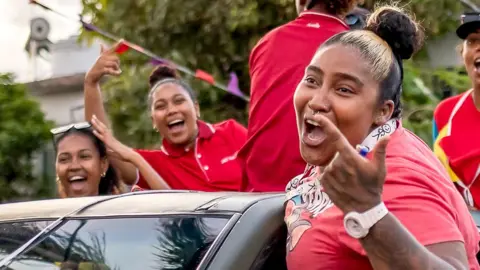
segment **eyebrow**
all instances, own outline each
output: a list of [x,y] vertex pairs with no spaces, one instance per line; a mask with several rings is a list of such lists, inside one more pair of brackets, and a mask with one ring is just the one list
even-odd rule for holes
[[[85,149],[81,149],[76,153],[89,152],[89,153],[92,152],[92,150],[87,148],[83,148]],[[72,155],[72,153],[70,152],[60,152],[59,151],[58,156],[63,155]]]
[[[158,103],[159,102],[167,102],[168,99],[162,98],[158,98],[160,99],[155,100],[154,104]],[[185,97],[181,94],[175,94],[175,95],[170,98],[170,99],[174,99],[180,97]]]
[[316,73],[324,75],[323,74],[324,72],[318,67],[312,65],[308,65],[310,66],[307,66],[306,71],[310,71]]
[[[337,72],[333,76],[352,81],[358,85],[359,87],[363,87],[364,85],[364,83],[358,78],[349,74]],[[320,75],[323,75],[324,73],[321,68],[317,67],[318,66],[309,65],[308,67],[307,65],[306,71],[310,71],[316,73]]]
[[344,73],[336,73],[335,76],[348,80],[352,81],[360,87],[363,87],[364,85],[364,83],[358,78],[354,76]]

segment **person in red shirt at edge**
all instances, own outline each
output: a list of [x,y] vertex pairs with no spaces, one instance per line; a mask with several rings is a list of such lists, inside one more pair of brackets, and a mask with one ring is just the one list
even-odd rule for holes
[[242,159],[244,167],[244,190],[257,192],[274,191],[283,191],[289,180],[303,171],[305,164],[296,145],[299,139],[295,129],[295,115],[293,105],[293,94],[296,86],[301,79],[305,67],[320,44],[335,34],[348,30],[348,26],[343,20],[346,14],[356,6],[357,0],[297,0],[296,5],[299,16],[294,20],[269,32],[257,43],[250,55],[249,64],[251,80],[251,97],[247,141],[240,151],[238,156]]
[[337,34],[321,45],[313,57],[296,89],[294,100],[300,140],[300,153],[308,165],[304,173],[292,180],[287,187],[285,219],[288,228],[287,249],[287,265],[289,270],[326,269],[377,269],[407,269],[411,270],[440,269],[480,269],[475,257],[479,249],[479,234],[466,205],[437,158],[425,143],[401,125],[401,96],[403,73],[402,59],[407,59],[422,46],[423,33],[419,25],[400,9],[391,6],[377,8],[368,20],[365,30],[354,30]]
[[463,40],[460,48],[465,68],[472,83],[473,87],[465,92],[443,100],[436,108],[434,112],[433,125],[434,152],[449,172],[450,178],[464,197],[467,204],[472,209],[480,209],[480,61],[480,12],[470,12],[462,15],[462,24],[456,29],[457,36]]
[[[163,65],[157,67],[152,73],[149,79],[150,91],[148,97],[148,103],[153,127],[163,138],[161,147],[157,150],[151,150],[137,149],[136,152],[140,154],[162,178],[171,189],[180,189],[204,191],[239,191],[242,184],[242,168],[236,157],[237,152],[246,140],[246,128],[233,120],[229,120],[212,125],[199,120],[200,114],[199,108],[193,89],[179,78],[175,70],[168,66]],[[99,82],[105,74],[117,76],[121,74],[119,57],[114,53],[119,42],[111,48],[107,50],[103,49],[101,55],[86,76],[84,92],[85,96],[85,119],[91,119],[95,115],[100,123],[108,123],[103,104]],[[164,186],[159,183],[149,183],[131,163],[125,161],[113,152],[109,153],[109,161],[119,172],[123,181],[128,185],[135,185],[132,191]]]

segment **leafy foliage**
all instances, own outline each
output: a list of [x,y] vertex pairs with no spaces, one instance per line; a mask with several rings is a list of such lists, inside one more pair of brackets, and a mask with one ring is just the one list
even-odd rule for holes
[[[200,68],[212,73],[217,78],[227,78],[230,71],[235,71],[239,76],[241,87],[246,93],[249,88],[248,60],[249,53],[257,41],[268,31],[292,19],[296,16],[293,0],[227,0],[221,1],[199,0],[194,1],[148,0],[137,1],[123,0],[82,0],[84,7],[83,14],[92,19],[92,24],[146,47],[159,55],[191,68]],[[107,98],[107,107],[116,133],[122,141],[127,142],[137,147],[150,147],[159,142],[157,135],[153,134],[146,106],[146,97],[148,89],[146,78],[152,67],[148,65],[145,57],[133,52],[125,55],[122,60],[124,73],[122,77],[113,79],[104,86]],[[456,70],[437,69],[433,70],[428,67],[427,54],[422,50],[415,60],[406,63],[404,94],[404,124],[431,145],[431,125],[432,111],[443,95],[441,85],[434,83],[439,81],[449,85],[452,89],[465,90],[469,87],[469,79]],[[458,23],[459,14],[464,10],[461,1],[455,0],[403,0],[399,3],[404,4],[413,11],[424,26],[430,39],[454,30]],[[247,104],[237,98],[221,92],[201,82],[192,79],[191,84],[199,93],[199,100],[202,111],[202,116],[206,121],[214,122],[231,117],[247,124]],[[373,8],[375,4],[385,3],[390,1],[365,0],[365,7]],[[84,32],[81,37],[90,39],[95,35],[90,32]]]
[[45,190],[46,186],[40,179],[36,179],[32,174],[32,158],[34,154],[43,147],[45,143],[50,137],[49,129],[52,126],[50,122],[46,121],[44,115],[40,109],[39,104],[27,96],[26,89],[21,85],[13,83],[13,76],[10,74],[0,74],[0,200],[4,201],[14,198],[16,199],[27,198],[36,194],[40,196],[47,191]]

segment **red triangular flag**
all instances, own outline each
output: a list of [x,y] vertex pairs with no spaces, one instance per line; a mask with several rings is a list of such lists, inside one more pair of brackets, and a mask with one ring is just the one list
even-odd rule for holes
[[210,74],[202,70],[198,69],[197,68],[195,75],[196,78],[203,80],[213,85],[215,82],[215,81],[214,77]]
[[121,42],[118,46],[116,50],[114,51],[118,54],[122,54],[129,50],[129,46],[123,42]]

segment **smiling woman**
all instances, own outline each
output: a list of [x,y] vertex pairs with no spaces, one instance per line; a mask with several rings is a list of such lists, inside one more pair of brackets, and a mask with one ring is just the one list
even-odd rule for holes
[[107,151],[105,146],[93,133],[90,124],[86,123],[81,123],[58,128],[52,130],[56,153],[56,168],[58,189],[60,197],[77,197],[116,194],[122,193],[123,188],[113,168],[109,164],[107,158]]
[[[200,120],[200,109],[193,89],[178,77],[175,69],[169,66],[160,65],[152,73],[149,80],[149,91],[147,102],[153,127],[163,139],[160,149],[147,150],[141,149],[135,150],[160,176],[170,188],[205,191],[239,191],[242,187],[242,169],[241,164],[237,157],[237,151],[246,141],[246,129],[233,119],[211,125]],[[114,53],[118,43],[109,49],[102,49],[101,55],[86,76],[85,81],[85,119],[91,119],[95,114],[99,122],[108,123],[100,91],[99,81],[105,74],[117,76],[121,74],[119,57]],[[109,155],[109,161],[120,173],[123,181],[129,185],[135,184],[142,189],[157,189],[154,185],[139,168],[121,159],[113,153]],[[107,147],[112,148],[109,143],[105,141]]]

